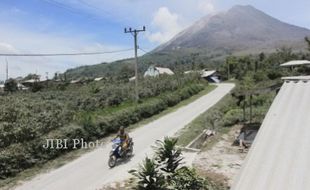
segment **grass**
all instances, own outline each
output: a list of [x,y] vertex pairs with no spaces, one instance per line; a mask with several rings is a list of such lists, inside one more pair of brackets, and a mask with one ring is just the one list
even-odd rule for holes
[[[178,141],[178,145],[182,146],[186,146],[194,139],[206,129],[211,128],[208,124],[207,119],[214,109],[219,109],[223,106],[227,105],[228,103],[231,99],[231,95],[229,94],[228,94],[220,101],[209,109],[203,113],[190,123],[183,129],[179,132],[178,136],[179,140]],[[215,129],[217,134],[216,137],[220,133],[224,134],[225,133],[229,131],[229,128],[225,127],[219,127]]]
[[[94,149],[77,149],[79,150],[71,151],[57,158],[41,165],[37,165],[18,174],[14,177],[8,178],[4,180],[0,180],[0,189],[3,190],[10,189],[15,186],[21,181],[29,180],[33,178],[36,174],[40,173],[44,173],[60,167],[88,152],[92,151]],[[182,101],[173,107],[170,107],[160,113],[149,118],[143,120],[139,122],[128,127],[129,131],[147,124],[165,115],[175,111],[180,108],[187,105],[201,97],[207,94],[217,87],[214,85],[207,85],[206,88],[197,94],[187,99]],[[102,142],[108,142],[116,134],[112,134],[107,137],[100,140]]]

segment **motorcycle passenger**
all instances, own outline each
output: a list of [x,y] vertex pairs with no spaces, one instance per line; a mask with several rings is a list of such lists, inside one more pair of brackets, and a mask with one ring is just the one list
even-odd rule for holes
[[128,133],[126,133],[124,128],[122,125],[119,129],[118,133],[117,134],[116,138],[120,138],[122,151],[122,155],[127,150],[129,142],[129,137]]

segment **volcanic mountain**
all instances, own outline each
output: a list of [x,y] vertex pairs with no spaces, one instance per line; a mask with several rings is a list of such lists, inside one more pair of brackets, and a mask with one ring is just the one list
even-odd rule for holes
[[178,34],[172,39],[156,48],[153,52],[162,52],[191,49],[199,49],[209,51],[223,51],[227,53],[237,52],[256,53],[260,51],[268,52],[269,51],[284,46],[299,50],[304,48],[305,46],[304,40],[305,36],[310,36],[310,30],[308,29],[296,26],[280,21],[251,6],[242,6],[238,5],[233,7],[228,11],[204,17],[183,31]]

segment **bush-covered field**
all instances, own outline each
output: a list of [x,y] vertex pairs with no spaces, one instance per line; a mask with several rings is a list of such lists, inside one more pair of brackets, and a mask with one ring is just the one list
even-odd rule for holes
[[[199,80],[197,76],[192,75],[176,76],[165,76],[157,78],[148,78],[140,82],[140,94],[141,101],[137,105],[134,101],[134,84],[121,82],[116,83],[100,82],[95,82],[80,86],[76,85],[67,85],[64,90],[60,90],[44,89],[43,91],[35,93],[27,93],[19,92],[0,97],[0,179],[15,175],[21,171],[34,165],[39,163],[43,163],[60,155],[67,151],[72,150],[73,145],[71,139],[82,138],[86,141],[100,138],[117,131],[120,126],[127,126],[143,119],[159,113],[168,107],[176,105],[179,102],[190,97],[204,89],[206,84],[204,81]],[[41,146],[46,143],[46,139],[68,139],[68,149],[45,149]]]

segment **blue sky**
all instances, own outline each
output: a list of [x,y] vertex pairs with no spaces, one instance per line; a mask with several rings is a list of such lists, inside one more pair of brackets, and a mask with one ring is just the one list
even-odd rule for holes
[[[176,34],[192,24],[200,18],[208,14],[214,14],[228,9],[237,4],[253,6],[280,20],[303,27],[310,28],[310,0],[297,0],[293,1],[285,0],[239,0],[235,1],[229,0],[159,0],[153,1],[145,0],[26,0],[0,0],[0,53],[48,53],[106,51],[131,48],[133,44],[132,36],[123,32],[124,27],[141,28],[144,24],[148,30],[144,33],[139,35],[139,46],[148,51],[171,38]],[[113,61],[118,59],[132,57],[134,52],[126,52],[93,56],[71,57],[60,57],[56,58],[46,57],[25,58],[9,57],[10,77],[15,77],[29,73],[36,73],[44,75],[47,71],[51,77],[56,70],[62,72],[69,68],[79,66]],[[0,81],[5,75],[5,58],[0,57]],[[142,50],[139,54],[143,54]]]

